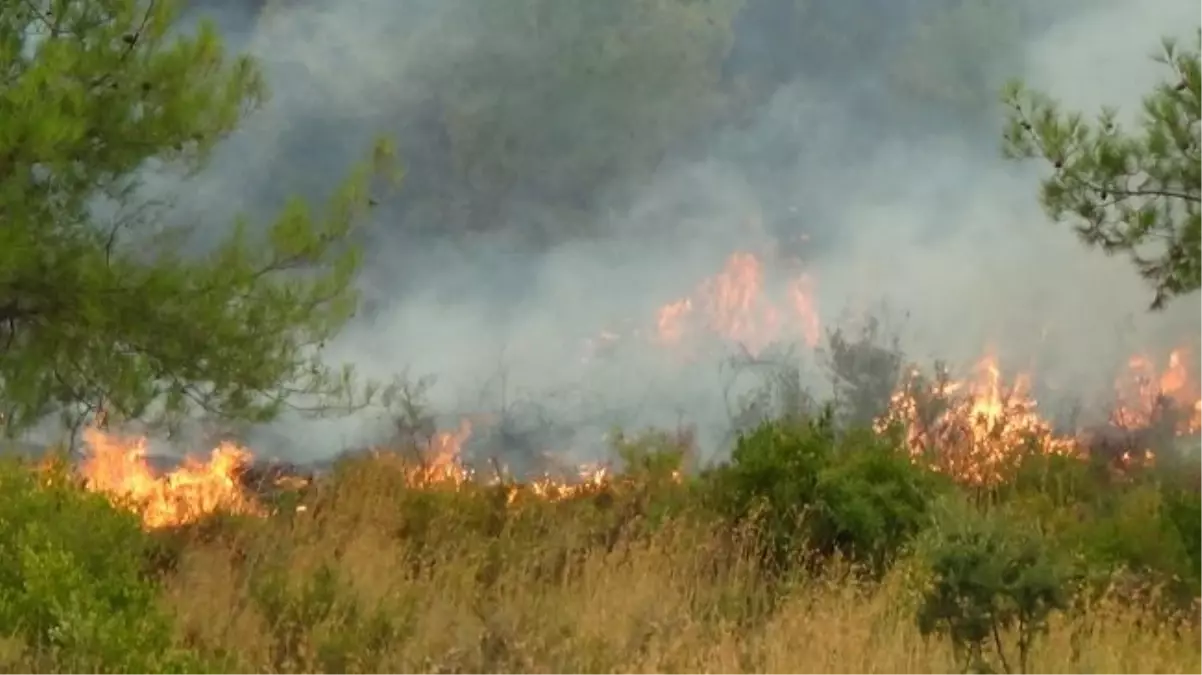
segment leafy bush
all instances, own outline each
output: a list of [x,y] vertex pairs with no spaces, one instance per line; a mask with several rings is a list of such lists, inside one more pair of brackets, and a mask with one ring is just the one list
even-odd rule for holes
[[173,651],[171,622],[156,606],[156,586],[143,575],[143,554],[150,543],[134,513],[113,506],[106,497],[81,490],[60,462],[36,472],[11,461],[0,467],[0,579],[0,624],[7,637],[21,642],[21,663],[4,664],[5,669],[18,667],[36,671],[97,672],[121,672],[194,671],[202,665],[184,654]]
[[868,426],[887,412],[892,396],[898,387],[902,372],[903,360],[899,339],[896,334],[886,336],[886,327],[877,316],[869,316],[859,332],[850,334],[842,328],[837,328],[828,334],[826,347],[823,351],[841,416],[849,425]]
[[[916,616],[921,634],[942,634],[949,638],[963,672],[995,672],[998,665],[1004,672],[1027,671],[1032,643],[1046,628],[1051,612],[1067,607],[1073,575],[1071,564],[1055,555],[1053,546],[1032,527],[1021,525],[1001,511],[988,514],[966,509],[956,512],[956,517],[936,528],[926,550],[931,578]],[[1010,635],[1017,645],[1006,646]],[[1011,660],[1017,651],[1017,661]]]
[[1155,484],[1145,484],[1115,493],[1102,507],[1101,511],[1084,520],[1070,532],[1078,537],[1087,560],[1098,568],[1126,568],[1133,571],[1158,577],[1170,576],[1180,578],[1182,574],[1194,577],[1198,575],[1197,570],[1190,570],[1190,559],[1176,526],[1165,509],[1164,496]]
[[876,435],[866,430],[840,434],[835,429],[830,412],[808,422],[767,422],[738,440],[730,462],[709,474],[709,497],[720,512],[740,522],[758,518],[768,559],[776,565],[786,565],[800,554],[813,552],[821,556],[839,553],[880,571],[896,552],[926,524],[930,501],[938,492],[938,484],[927,470],[914,465],[891,437]]
[[1165,494],[1161,513],[1172,525],[1180,539],[1186,560],[1182,577],[1191,598],[1199,597],[1202,593],[1202,499],[1197,492],[1185,490],[1172,490]]
[[1099,461],[1083,462],[1067,457],[1033,455],[1025,457],[1013,481],[994,491],[998,501],[1025,520],[1037,523],[1065,549],[1078,554],[1091,571],[1103,577],[1118,570],[1135,573],[1161,584],[1169,581],[1178,599],[1190,600],[1196,597],[1202,584],[1202,534],[1202,506],[1196,482],[1182,481],[1178,464],[1170,472],[1162,469],[1133,469],[1119,475]]

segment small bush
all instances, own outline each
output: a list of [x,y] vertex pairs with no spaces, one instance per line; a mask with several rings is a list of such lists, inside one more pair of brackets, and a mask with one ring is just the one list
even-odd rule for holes
[[20,668],[40,672],[121,672],[194,671],[203,665],[172,649],[172,624],[156,605],[157,588],[143,576],[144,555],[150,547],[136,514],[113,506],[105,496],[85,492],[76,485],[61,462],[36,472],[12,462],[0,466],[0,577],[0,625],[8,638],[20,641],[20,663],[4,663],[4,669]]
[[300,583],[291,582],[276,569],[265,570],[252,588],[252,595],[266,622],[271,637],[269,650],[270,668],[276,672],[377,672],[382,670],[381,655],[392,642],[402,637],[396,619],[374,609],[365,608],[333,567],[322,565]]
[[1028,672],[1033,641],[1046,630],[1051,612],[1067,607],[1074,575],[1068,562],[1056,556],[1050,543],[1033,528],[1013,521],[1002,511],[987,515],[975,511],[957,509],[954,517],[938,527],[925,549],[931,578],[918,609],[916,620],[922,635],[942,634],[951,641],[957,662],[965,672],[1013,672]]
[[720,511],[738,521],[757,519],[770,562],[784,566],[805,552],[823,556],[838,553],[880,571],[896,552],[926,524],[929,502],[939,492],[933,474],[911,463],[892,438],[878,436],[867,431],[838,434],[829,414],[804,422],[768,421],[738,440],[731,462],[708,475],[710,498]]
[[941,483],[936,475],[912,463],[908,455],[889,439],[878,437],[865,429],[850,434],[843,439],[832,464],[820,473],[817,488],[818,517],[812,522],[818,542],[831,542],[830,547],[869,565],[879,574],[904,546],[928,524],[931,501],[941,492]]
[[1183,575],[1190,597],[1202,597],[1202,499],[1197,492],[1185,490],[1172,490],[1165,493],[1162,508],[1162,515],[1171,523],[1181,542],[1186,561],[1182,569]]
[[1022,519],[1039,524],[1064,549],[1076,552],[1095,575],[1102,579],[1119,570],[1139,575],[1174,591],[1177,599],[1187,601],[1197,597],[1202,583],[1202,553],[1199,542],[1202,525],[1202,509],[1197,484],[1183,483],[1177,473],[1136,468],[1117,476],[1111,468],[1097,461],[1085,462],[1065,457],[1031,455],[1024,459],[1014,480],[994,491],[999,503]]

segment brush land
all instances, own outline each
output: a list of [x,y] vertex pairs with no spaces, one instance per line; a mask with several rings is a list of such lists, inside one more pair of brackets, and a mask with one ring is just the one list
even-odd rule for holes
[[558,485],[433,479],[398,450],[346,457],[326,477],[286,489],[264,490],[255,497],[263,515],[215,513],[172,527],[145,528],[136,505],[87,488],[65,463],[11,464],[0,475],[0,543],[7,561],[0,616],[11,632],[0,655],[5,671],[458,672],[956,672],[1196,672],[1200,668],[1198,456],[1137,466],[1068,458],[1043,452],[1017,453],[1005,480],[986,485],[961,483],[914,461],[897,434],[841,431],[822,416],[765,421],[739,438],[730,464],[684,473],[688,439],[656,432],[619,441],[626,469],[602,481]]
[[[1081,42],[1118,46],[1089,3],[963,0],[480,0],[382,3],[191,0],[0,0],[0,432],[9,440],[46,428],[84,430],[86,452],[0,463],[0,672],[1202,672],[1202,491],[1197,314],[1202,275],[1202,90],[1197,41],[1161,44],[1158,79],[1124,112],[1077,113],[1007,77],[1060,53],[1062,27],[1096,26]],[[607,437],[615,466],[563,477],[526,467],[474,466],[461,446],[471,429],[399,436],[374,451],[344,456],[318,477],[266,467],[232,443],[178,468],[153,468],[141,442],[120,438],[121,429],[173,430],[201,419],[253,428],[298,413],[351,415],[399,404],[397,428],[429,428],[400,377],[390,386],[328,361],[326,347],[357,326],[418,363],[460,368],[513,339],[503,328],[521,324],[542,371],[578,365],[588,381],[627,348],[643,382],[614,377],[630,407],[652,397],[631,393],[701,363],[714,342],[755,362],[768,388],[697,423],[731,428],[702,464],[692,429],[629,431]],[[974,384],[914,366],[894,346],[846,335],[823,318],[872,284],[925,305],[924,328],[949,344],[997,340],[1032,362],[1059,329],[1048,352],[1109,380],[1109,319],[1169,317],[1131,352],[1132,380],[1082,429],[1035,405],[1057,382],[1017,378],[990,359]],[[825,333],[834,394],[824,405],[802,387],[796,357],[766,368],[771,350],[802,341],[812,362]],[[1040,218],[1011,205],[1008,172],[988,165],[1001,135],[1006,156],[1040,165]],[[1043,217],[1123,263],[1077,279],[1076,257],[1026,224]],[[209,14],[238,24],[230,34],[272,61],[285,94],[258,128],[242,123],[268,100],[267,68],[226,48]],[[646,283],[702,247],[727,266],[711,279]],[[1067,82],[1116,89],[1129,85],[1104,62]],[[624,333],[591,314],[593,302],[641,314]],[[375,132],[399,134],[411,178],[404,180],[388,137],[351,164]],[[444,299],[471,292],[483,318],[444,313]],[[347,350],[386,381],[395,369],[352,344]],[[431,331],[381,330],[359,310]],[[320,208],[280,197],[289,190],[327,198]],[[436,312],[401,311],[429,289]],[[598,273],[573,274],[596,251]],[[548,441],[531,453],[577,451]],[[656,297],[633,310],[622,294]],[[443,252],[472,249],[454,266]]]

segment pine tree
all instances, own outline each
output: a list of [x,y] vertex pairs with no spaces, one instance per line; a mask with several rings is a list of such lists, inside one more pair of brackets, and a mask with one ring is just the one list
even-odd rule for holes
[[1198,290],[1202,281],[1202,234],[1200,230],[1202,163],[1199,114],[1202,104],[1198,49],[1182,50],[1172,40],[1165,40],[1159,60],[1171,70],[1171,78],[1161,83],[1144,99],[1138,130],[1128,132],[1118,122],[1116,109],[1104,109],[1092,125],[1079,113],[1066,113],[1046,94],[1028,91],[1018,82],[1010,83],[1003,96],[1010,109],[1005,135],[1007,156],[1018,158],[1043,158],[1052,165],[1052,175],[1042,182],[1040,200],[1048,214],[1057,221],[1072,219],[1082,240],[1109,253],[1125,253],[1132,258],[1139,271],[1155,288],[1152,308],[1161,309],[1170,299]]
[[357,302],[352,282],[360,257],[347,237],[369,208],[371,188],[392,175],[389,149],[384,144],[338,189],[321,215],[313,215],[302,201],[293,201],[267,226],[236,222],[229,237],[201,253],[189,246],[188,229],[170,222],[171,212],[156,207],[142,184],[149,173],[189,176],[203,167],[211,153],[267,97],[263,76],[249,57],[229,57],[211,24],[183,34],[175,24],[178,6],[170,0],[16,0],[0,3],[0,424],[11,435],[57,412],[73,419],[102,409],[113,415],[168,422],[194,411],[249,421],[268,420],[288,404],[320,410],[361,404],[371,388],[356,387],[350,369],[331,369],[320,362],[320,347],[352,316]]

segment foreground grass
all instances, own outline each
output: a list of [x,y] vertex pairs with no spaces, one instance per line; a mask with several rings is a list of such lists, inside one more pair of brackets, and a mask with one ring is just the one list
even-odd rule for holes
[[[490,590],[480,590],[481,561],[466,555],[448,558],[439,569],[418,575],[397,564],[402,554],[392,546],[362,534],[353,538],[334,569],[352,581],[354,602],[388,618],[375,629],[339,611],[310,610],[313,624],[293,626],[288,618],[272,621],[252,601],[248,581],[226,550],[212,548],[189,551],[180,573],[171,582],[164,598],[179,617],[184,639],[191,645],[230,653],[240,669],[305,671],[554,672],[955,672],[949,645],[921,640],[906,610],[906,595],[895,587],[867,588],[836,573],[786,590],[771,604],[752,580],[733,574],[699,580],[699,562],[681,541],[631,544],[611,553],[587,555],[572,578],[535,582],[529,569],[506,567]],[[1107,602],[1085,617],[1059,617],[1031,661],[1035,672],[1200,672],[1198,627],[1160,624],[1117,603]],[[292,558],[289,572],[300,577],[325,555],[314,548]]]
[[[905,557],[876,581],[837,561],[787,574],[766,574],[758,536],[710,513],[691,483],[659,482],[650,474],[558,502],[501,488],[411,488],[405,470],[389,457],[352,460],[303,495],[282,496],[270,518],[220,515],[177,530],[143,533],[136,516],[55,476],[36,478],[28,471],[0,471],[0,623],[12,638],[0,641],[0,671],[7,673],[351,674],[638,673],[963,673],[947,640],[921,637],[914,614],[924,588],[922,556]],[[1202,634],[1193,621],[1167,621],[1142,604],[1122,600],[1113,591],[1085,608],[1055,615],[1047,637],[1035,645],[1028,673],[1202,673]],[[1019,673],[1012,635],[999,635],[1007,647],[1008,673]]]
[[[174,619],[178,644],[214,663],[242,671],[539,672],[751,671],[784,672],[955,672],[957,668],[949,643],[920,637],[912,613],[923,575],[916,563],[899,563],[879,582],[863,581],[845,565],[829,563],[816,573],[784,580],[765,577],[741,538],[696,518],[677,516],[651,526],[644,510],[587,499],[567,504],[519,503],[500,510],[488,493],[472,497],[406,490],[384,468],[365,463],[306,499],[303,510],[265,520],[220,520],[168,535],[161,565],[161,604]],[[1055,615],[1047,636],[1034,647],[1029,670],[1036,672],[1201,672],[1198,616],[1173,620],[1111,593],[1079,611]]]

